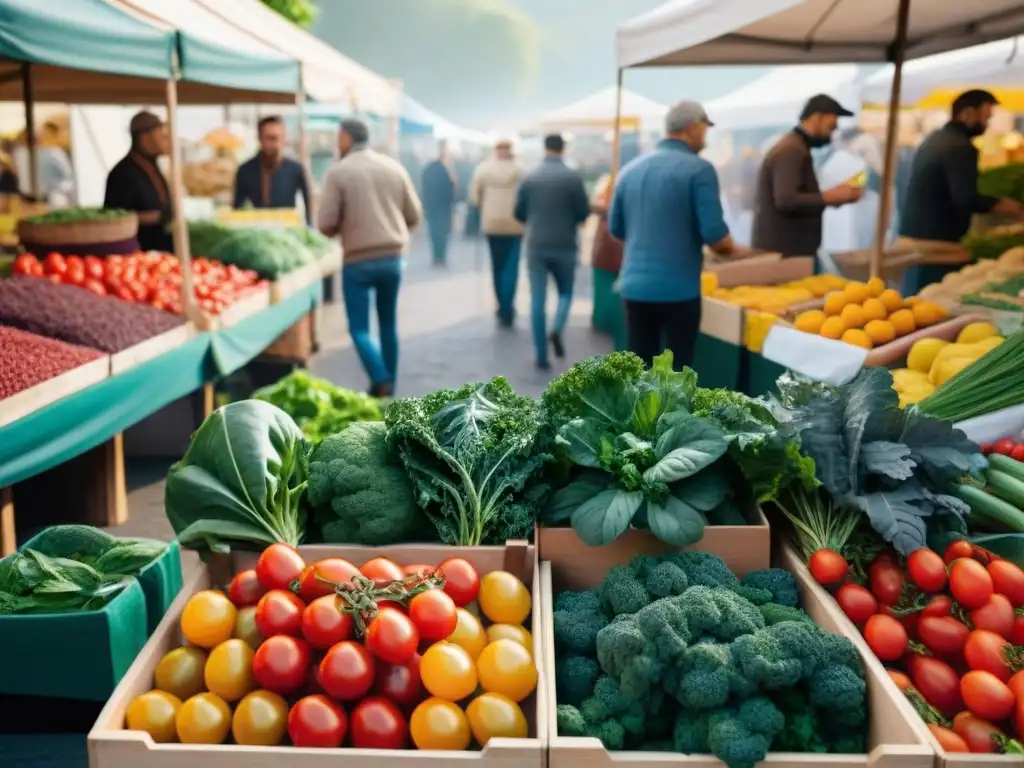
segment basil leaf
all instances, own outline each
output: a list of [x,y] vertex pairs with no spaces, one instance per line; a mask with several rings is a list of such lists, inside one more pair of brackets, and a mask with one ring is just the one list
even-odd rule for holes
[[611,489],[600,493],[578,507],[572,514],[571,519],[573,528],[584,542],[590,546],[601,546],[612,542],[629,528],[632,517],[643,501],[643,494],[638,491],[629,492]]

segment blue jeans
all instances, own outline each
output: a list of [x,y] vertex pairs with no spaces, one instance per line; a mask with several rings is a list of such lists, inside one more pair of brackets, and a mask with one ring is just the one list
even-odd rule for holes
[[498,305],[498,317],[504,324],[511,324],[515,315],[514,305],[519,273],[521,236],[513,235],[488,235],[488,240],[492,269],[493,286]]
[[434,264],[442,264],[447,262],[447,251],[452,229],[452,221],[453,213],[452,209],[447,207],[442,209],[430,209],[426,210],[426,216]]
[[[355,263],[344,267],[342,273],[342,287],[350,335],[363,366],[370,378],[371,385],[392,384],[396,381],[399,347],[397,325],[397,302],[404,264],[401,256],[395,256]],[[375,292],[376,304],[380,341],[379,346],[370,333],[370,313],[371,291]]]
[[547,350],[546,303],[548,279],[549,275],[554,278],[558,300],[553,328],[554,332],[561,334],[567,324],[571,308],[577,257],[576,249],[533,249],[529,251],[528,259],[531,296],[531,312],[532,328],[537,364],[544,364],[548,362]]

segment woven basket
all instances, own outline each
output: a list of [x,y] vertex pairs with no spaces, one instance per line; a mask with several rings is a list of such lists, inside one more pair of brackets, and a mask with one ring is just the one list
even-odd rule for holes
[[136,238],[139,224],[137,214],[127,212],[125,215],[110,219],[63,222],[43,223],[21,220],[18,224],[18,235],[21,243],[43,246],[68,246],[119,242]]

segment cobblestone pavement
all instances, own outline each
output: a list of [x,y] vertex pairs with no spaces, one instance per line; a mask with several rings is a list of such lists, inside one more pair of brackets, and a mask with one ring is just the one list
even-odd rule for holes
[[[552,358],[553,372],[541,373],[535,369],[529,322],[529,298],[524,265],[517,295],[517,321],[514,330],[497,328],[486,243],[458,238],[453,241],[447,269],[430,267],[427,245],[421,236],[414,241],[399,302],[400,353],[398,395],[414,395],[504,374],[518,393],[539,396],[549,378],[579,358],[611,351],[611,339],[590,330],[591,284],[589,267],[581,267],[577,275],[576,298],[565,338],[567,357],[563,362]],[[129,521],[113,531],[118,535],[170,538],[172,534],[163,512],[163,481],[167,462],[132,462],[129,467]],[[343,305],[336,303],[324,307],[321,329],[321,350],[310,365],[315,373],[343,386],[363,391],[368,383],[347,333]],[[549,290],[549,318],[554,309],[554,285]]]

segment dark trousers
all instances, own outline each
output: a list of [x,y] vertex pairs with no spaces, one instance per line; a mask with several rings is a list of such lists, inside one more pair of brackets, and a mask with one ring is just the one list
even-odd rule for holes
[[628,348],[642,359],[647,366],[651,365],[654,358],[667,349],[672,351],[674,356],[673,366],[675,370],[692,365],[696,340],[700,324],[702,299],[698,298],[679,302],[648,302],[624,300]]
[[494,291],[498,306],[498,316],[503,324],[512,324],[515,314],[515,297],[519,274],[521,236],[513,235],[488,235],[487,239],[490,253]]

